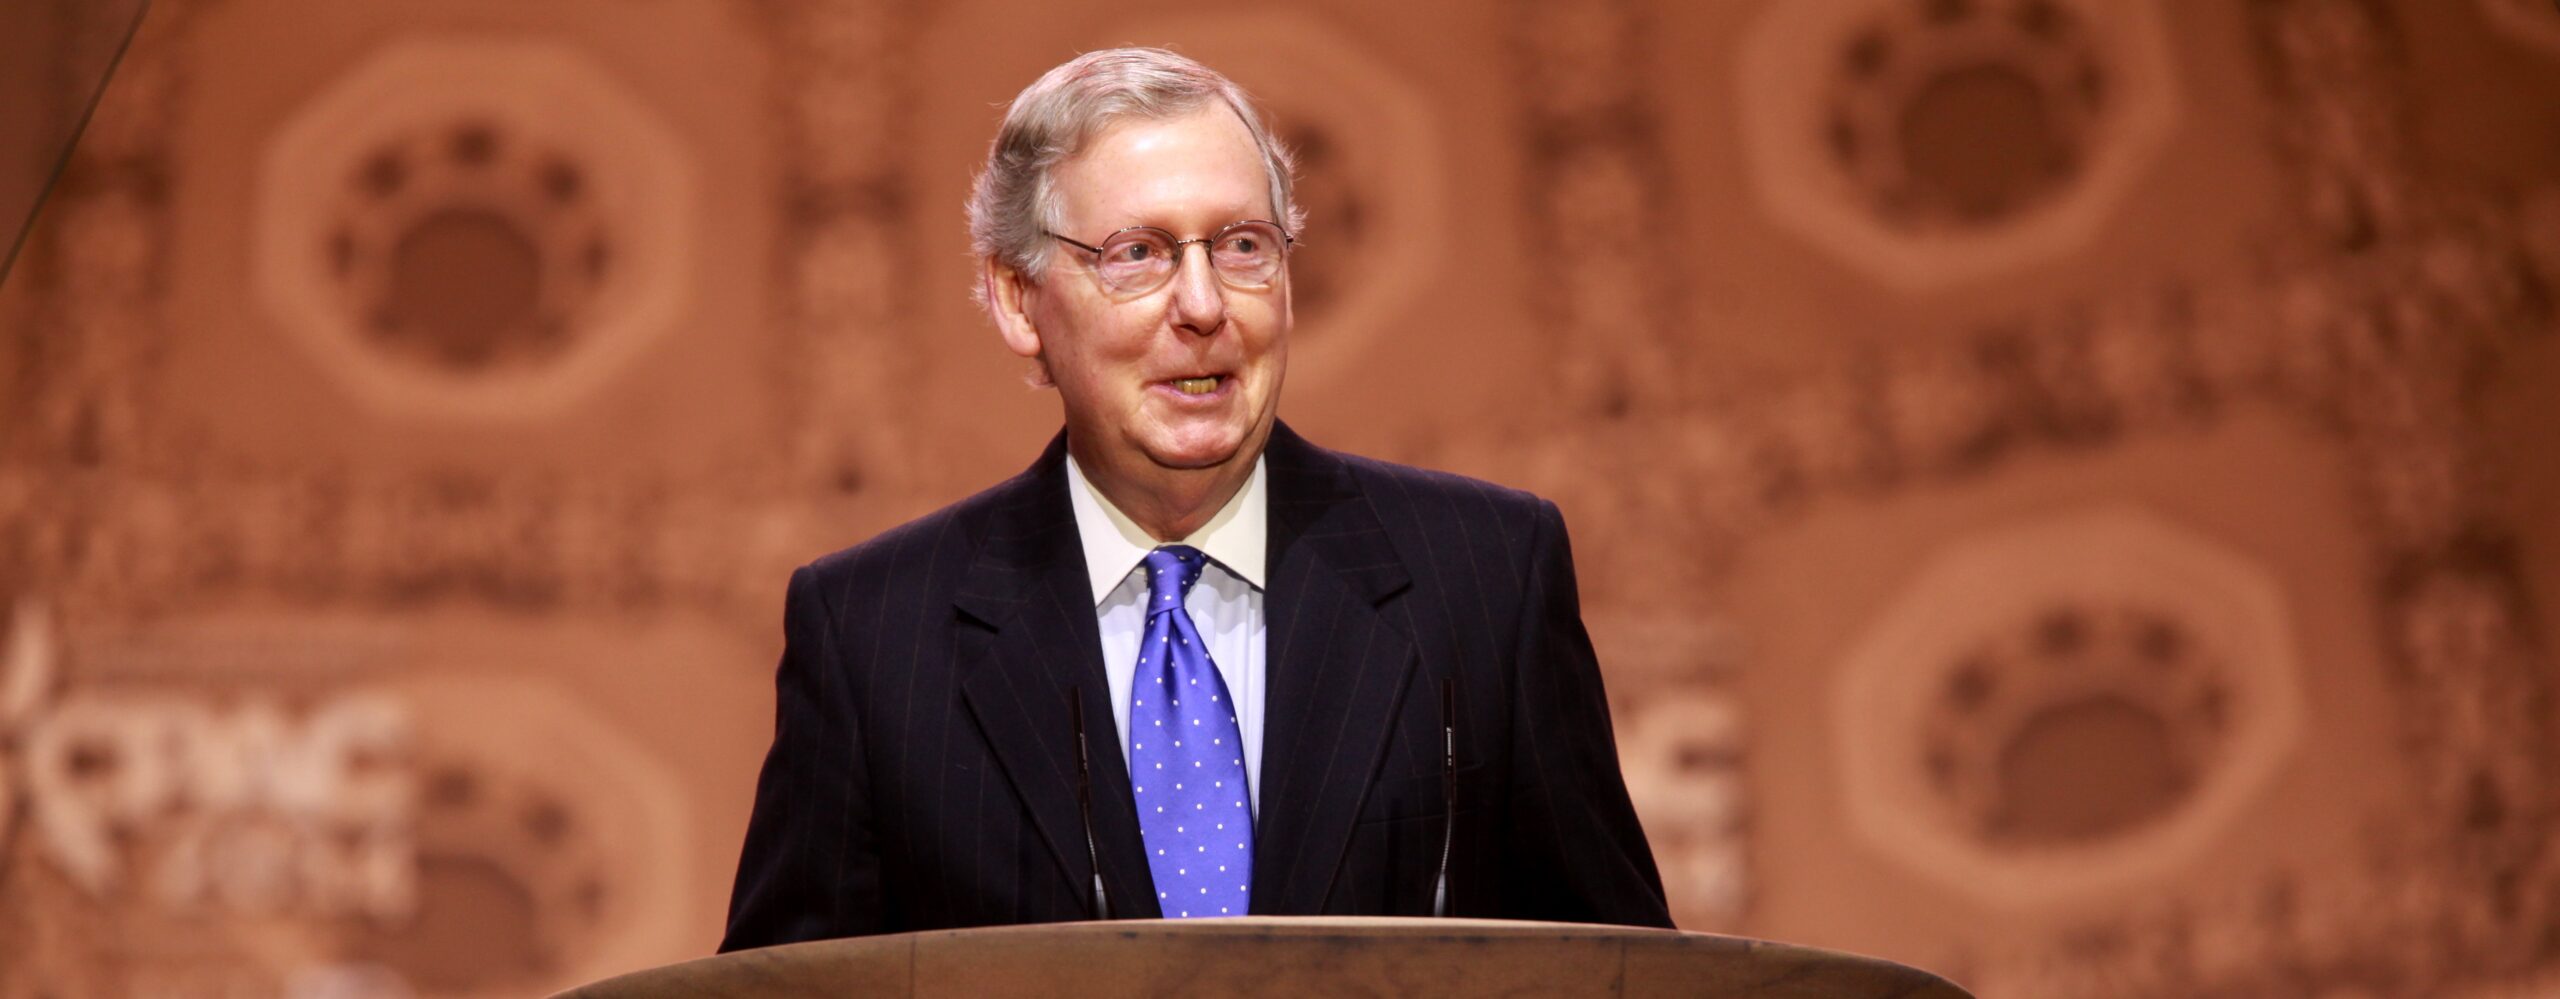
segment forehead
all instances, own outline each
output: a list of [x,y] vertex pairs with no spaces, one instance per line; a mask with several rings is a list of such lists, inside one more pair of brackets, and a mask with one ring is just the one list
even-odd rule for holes
[[1089,140],[1082,151],[1060,164],[1054,177],[1064,225],[1078,232],[1107,231],[1137,225],[1153,225],[1184,233],[1242,219],[1272,217],[1268,179],[1250,132],[1230,108],[1215,102],[1195,112],[1166,119],[1125,119],[1111,123]]

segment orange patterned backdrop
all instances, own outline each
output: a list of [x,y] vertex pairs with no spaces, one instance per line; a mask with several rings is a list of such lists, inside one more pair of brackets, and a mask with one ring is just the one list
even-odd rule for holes
[[125,59],[0,304],[0,996],[491,996],[531,994],[712,949],[769,721],[782,582],[792,566],[966,494],[1029,463],[1058,418],[973,308],[960,204],[1004,99],[1073,52],[1125,42],[1176,46],[1255,89],[1302,155],[1309,208],[1286,419],[1323,444],[1531,487],[1564,506],[1635,792],[1682,925],[1875,953],[1948,973],[1987,997],[2560,996],[2560,807],[2551,634],[2560,601],[2560,8],[2542,0],[1568,0],[1230,5],[959,0],[161,0]]

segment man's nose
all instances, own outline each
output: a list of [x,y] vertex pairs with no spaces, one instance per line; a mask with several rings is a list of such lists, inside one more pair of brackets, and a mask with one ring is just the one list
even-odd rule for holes
[[[1173,291],[1174,317],[1178,327],[1203,336],[1212,335],[1222,328],[1225,320],[1224,284],[1217,274],[1206,245],[1196,243],[1179,247]],[[1199,250],[1196,266],[1191,251],[1195,245]]]

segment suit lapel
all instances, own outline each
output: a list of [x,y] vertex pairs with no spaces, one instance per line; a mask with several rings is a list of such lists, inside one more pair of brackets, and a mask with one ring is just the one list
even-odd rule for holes
[[1114,917],[1152,918],[1160,914],[1140,842],[1124,756],[1119,748],[1101,655],[1092,595],[1071,507],[1062,433],[1027,473],[1015,479],[955,600],[962,615],[957,653],[961,694],[1077,898],[1090,894],[1085,832],[1075,792],[1077,756],[1068,701],[1070,688],[1082,696],[1091,781],[1093,837]]
[[1415,658],[1411,638],[1380,606],[1411,583],[1382,526],[1341,459],[1315,447],[1282,425],[1275,428],[1266,454],[1271,506],[1266,608],[1268,677],[1252,904],[1254,914],[1320,912],[1343,858],[1351,830],[1378,766]]

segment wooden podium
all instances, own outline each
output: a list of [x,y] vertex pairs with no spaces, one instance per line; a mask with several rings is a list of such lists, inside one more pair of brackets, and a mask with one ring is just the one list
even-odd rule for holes
[[1596,925],[1494,920],[1302,917],[1255,917],[1228,919],[1109,921],[938,931],[795,944],[728,954],[622,975],[559,994],[567,999],[657,999],[661,997],[826,997],[1455,995],[1752,997],[1758,999],[1969,999],[1969,994],[1935,975],[1886,961],[1734,937]]

